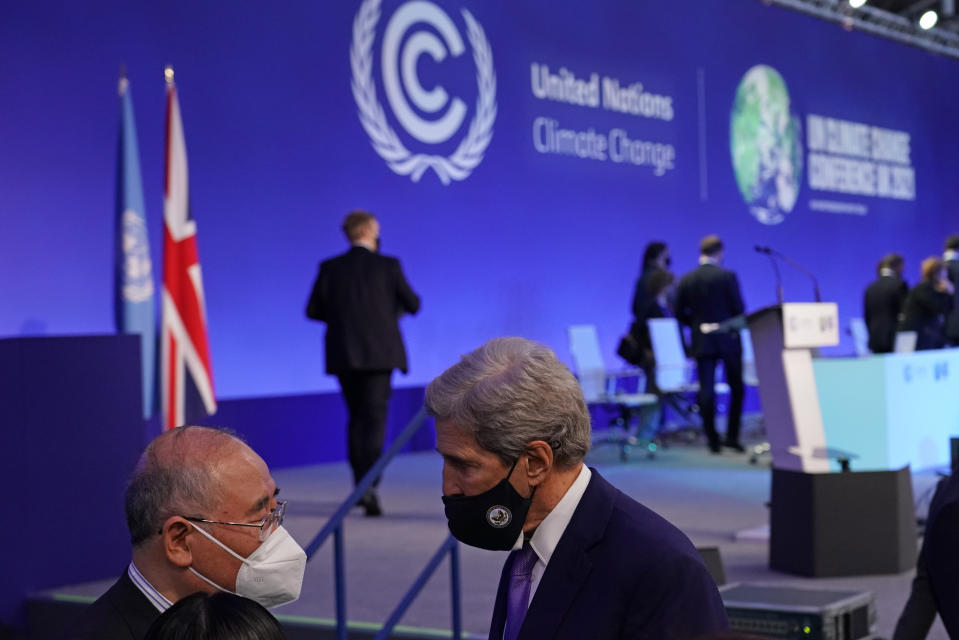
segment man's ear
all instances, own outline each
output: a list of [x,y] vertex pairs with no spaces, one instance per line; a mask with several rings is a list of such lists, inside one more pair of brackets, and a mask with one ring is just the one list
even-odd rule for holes
[[191,566],[193,562],[188,536],[192,531],[192,525],[181,516],[172,516],[165,521],[161,529],[161,536],[164,554],[171,563],[179,567],[184,568]]
[[545,441],[537,440],[528,444],[524,454],[527,459],[527,479],[530,486],[535,487],[543,483],[549,475],[554,463],[554,455],[552,449]]

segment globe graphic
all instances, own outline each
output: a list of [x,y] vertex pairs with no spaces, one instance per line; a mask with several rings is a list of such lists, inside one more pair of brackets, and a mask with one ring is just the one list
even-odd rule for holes
[[763,224],[773,225],[782,222],[795,205],[798,196],[802,174],[802,154],[801,125],[798,117],[790,113],[790,100],[787,87],[781,75],[774,68],[764,65],[756,65],[747,71],[738,85],[730,118],[730,149],[736,181],[740,192],[754,217]]

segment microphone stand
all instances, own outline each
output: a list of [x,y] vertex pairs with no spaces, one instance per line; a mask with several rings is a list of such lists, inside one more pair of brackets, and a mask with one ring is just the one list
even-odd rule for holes
[[774,250],[767,247],[766,251],[768,255],[776,257],[782,260],[797,270],[809,277],[813,284],[815,299],[816,302],[821,302],[822,300],[818,282],[814,274],[790,258]]
[[777,261],[768,247],[755,246],[754,250],[759,253],[766,255],[769,259],[774,272],[776,283],[777,300],[779,305],[782,305],[784,301],[783,288],[780,270],[779,270]]

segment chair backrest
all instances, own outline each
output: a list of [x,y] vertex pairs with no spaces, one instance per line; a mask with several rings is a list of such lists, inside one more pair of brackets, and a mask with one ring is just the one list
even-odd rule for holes
[[899,353],[910,353],[915,351],[918,336],[916,331],[898,331],[896,335],[894,346],[894,352]]
[[684,386],[687,382],[688,363],[683,346],[679,325],[675,318],[652,318],[647,320],[653,352],[656,360],[656,382],[660,389],[668,391]]
[[871,354],[868,345],[868,328],[863,318],[850,318],[849,329],[853,340],[855,352],[858,357],[865,357]]
[[600,348],[597,331],[595,325],[570,325],[568,329],[569,349],[574,362],[575,371],[583,391],[585,400],[588,404],[601,402],[605,399],[606,371]]
[[758,376],[756,370],[755,354],[750,332],[748,328],[740,329],[740,337],[742,346],[743,380],[746,385],[753,386],[758,386]]

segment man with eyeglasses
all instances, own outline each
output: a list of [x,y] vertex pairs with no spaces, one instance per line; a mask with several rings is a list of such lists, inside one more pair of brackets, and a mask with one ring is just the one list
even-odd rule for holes
[[196,592],[214,593],[219,590],[246,596],[269,608],[293,601],[299,596],[306,562],[305,553],[282,526],[286,503],[276,500],[279,492],[265,462],[247,445],[226,431],[202,427],[181,427],[161,434],[148,445],[135,469],[126,492],[125,508],[132,546],[132,561],[118,581],[86,611],[65,637],[141,640],[156,617],[178,600]]

